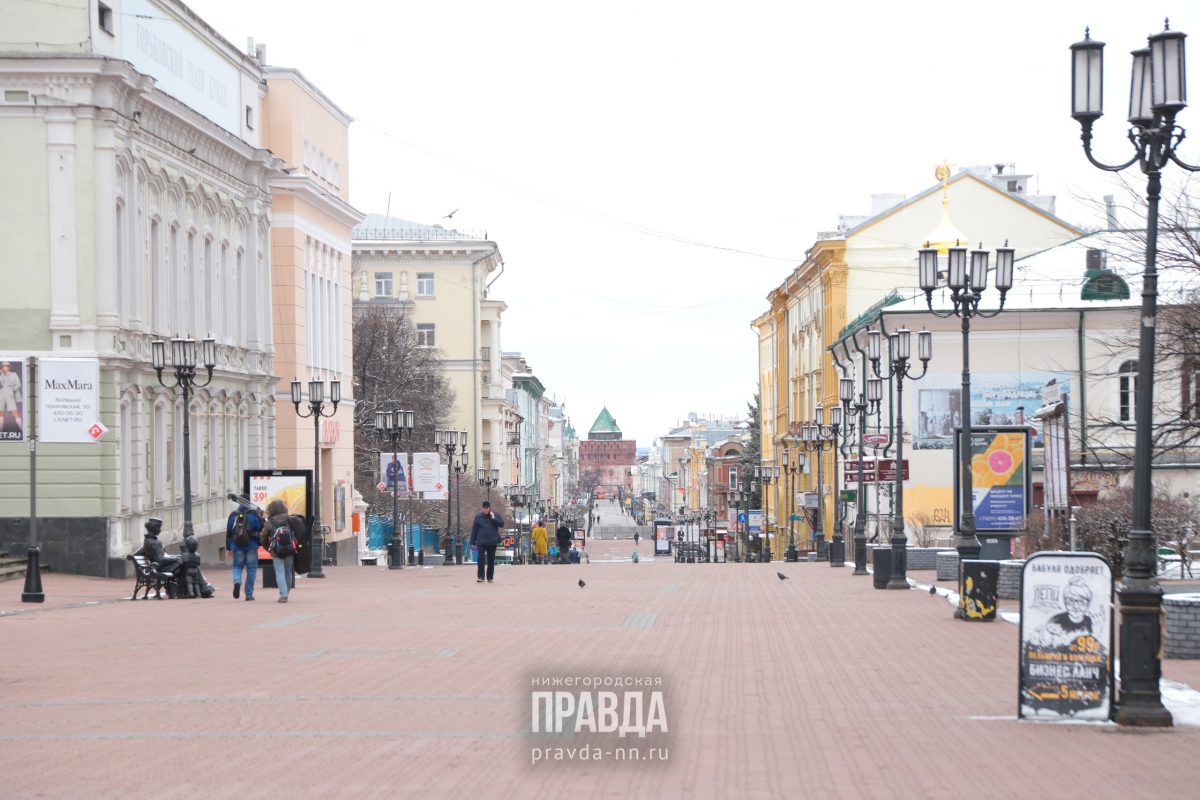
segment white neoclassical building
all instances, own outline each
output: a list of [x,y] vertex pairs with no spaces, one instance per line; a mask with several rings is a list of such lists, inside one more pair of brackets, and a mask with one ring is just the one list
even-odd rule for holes
[[[225,493],[240,487],[242,468],[274,466],[274,394],[269,231],[270,183],[280,164],[260,143],[260,107],[266,88],[259,60],[235,48],[175,0],[61,0],[57,4],[19,3],[6,7],[0,70],[0,171],[0,238],[7,247],[0,268],[0,349],[5,355],[99,359],[101,420],[110,430],[97,444],[44,444],[39,448],[38,493],[43,562],[63,572],[123,575],[125,555],[138,545],[146,517],[161,517],[167,545],[180,536],[183,506],[181,394],[161,386],[150,364],[150,342],[158,338],[211,336],[217,341],[216,369],[211,384],[197,392],[191,403],[191,463],[194,522],[207,558],[224,545]],[[0,550],[22,552],[29,508],[27,447],[0,446]]]

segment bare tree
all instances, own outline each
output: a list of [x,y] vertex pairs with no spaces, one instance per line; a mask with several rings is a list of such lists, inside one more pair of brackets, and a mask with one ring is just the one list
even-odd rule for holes
[[[1103,496],[1094,503],[1082,507],[1077,514],[1077,543],[1080,549],[1097,552],[1109,559],[1115,579],[1123,574],[1123,544],[1131,528],[1132,488],[1122,488]],[[1184,539],[1186,532],[1200,526],[1200,513],[1195,502],[1186,495],[1171,495],[1159,490],[1153,498],[1151,527],[1158,545],[1178,546]]]
[[[1154,364],[1155,400],[1154,405],[1153,456],[1156,460],[1174,451],[1200,445],[1200,213],[1186,189],[1161,202],[1156,264],[1160,277]],[[1095,437],[1087,443],[1091,455],[1105,463],[1130,463],[1133,458],[1132,435],[1136,428],[1134,408],[1131,402],[1123,408],[1117,407],[1115,415],[1088,410],[1088,427],[1111,435]],[[1141,285],[1147,243],[1145,226],[1112,232],[1106,237],[1107,267],[1126,281],[1134,294]],[[1135,311],[1126,330],[1090,338],[1106,349],[1118,365],[1133,361],[1128,377],[1115,376],[1127,383],[1121,387],[1132,401],[1137,380],[1148,371],[1137,361],[1140,317]],[[1146,200],[1137,187],[1126,183],[1125,203],[1117,209],[1124,216],[1145,220]],[[1088,374],[1093,379],[1113,379],[1110,368]]]
[[[392,495],[378,491],[380,452],[390,452],[390,441],[375,431],[375,411],[400,409],[414,411],[415,430],[399,444],[404,452],[432,452],[434,448],[434,430],[445,426],[454,403],[454,395],[443,371],[440,350],[419,345],[415,329],[404,312],[377,307],[356,314],[353,331],[353,370],[355,386],[355,481],[372,513],[390,516],[392,512]],[[409,497],[401,500],[403,518],[412,523],[436,526],[445,519],[445,503]]]

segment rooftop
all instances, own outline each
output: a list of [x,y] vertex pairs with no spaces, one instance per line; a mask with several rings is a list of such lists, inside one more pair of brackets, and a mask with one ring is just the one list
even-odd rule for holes
[[451,228],[446,228],[439,224],[428,225],[398,218],[377,214],[368,214],[363,222],[352,229],[352,240],[419,241],[487,241],[487,231],[461,231]]

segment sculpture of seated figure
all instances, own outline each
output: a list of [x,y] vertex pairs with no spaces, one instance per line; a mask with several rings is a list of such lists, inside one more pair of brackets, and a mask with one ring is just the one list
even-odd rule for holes
[[206,581],[200,569],[201,557],[197,554],[198,542],[194,536],[187,536],[184,542],[184,548],[180,557],[183,565],[185,596],[194,598],[198,597],[207,598],[212,597],[214,593],[214,587]]

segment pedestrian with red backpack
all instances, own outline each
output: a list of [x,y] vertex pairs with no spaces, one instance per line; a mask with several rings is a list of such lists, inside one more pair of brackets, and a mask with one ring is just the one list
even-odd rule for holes
[[282,500],[274,500],[267,506],[268,520],[264,530],[264,546],[271,555],[280,596],[277,602],[284,603],[288,601],[289,589],[294,580],[294,557],[298,550],[299,536],[303,531],[303,521],[298,517],[289,514],[286,506]]

